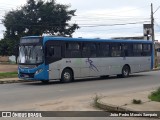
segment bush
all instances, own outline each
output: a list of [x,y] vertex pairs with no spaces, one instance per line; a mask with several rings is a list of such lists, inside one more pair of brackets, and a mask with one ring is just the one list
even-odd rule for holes
[[152,92],[151,95],[150,94],[148,98],[152,100],[153,101],[155,101],[160,102],[160,86],[157,90]]
[[132,102],[134,104],[142,104],[142,101],[140,100],[133,99]]

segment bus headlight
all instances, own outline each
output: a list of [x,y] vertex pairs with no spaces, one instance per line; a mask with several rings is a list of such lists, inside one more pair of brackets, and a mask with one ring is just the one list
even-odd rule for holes
[[38,74],[44,70],[42,69],[40,69],[36,71],[35,74]]

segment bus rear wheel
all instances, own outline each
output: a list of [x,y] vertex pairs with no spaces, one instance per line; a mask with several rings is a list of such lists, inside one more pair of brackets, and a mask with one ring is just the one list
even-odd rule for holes
[[122,77],[124,78],[129,76],[130,70],[129,66],[125,65],[122,69]]
[[73,74],[71,70],[69,69],[64,69],[61,75],[61,82],[64,83],[68,83],[73,81]]

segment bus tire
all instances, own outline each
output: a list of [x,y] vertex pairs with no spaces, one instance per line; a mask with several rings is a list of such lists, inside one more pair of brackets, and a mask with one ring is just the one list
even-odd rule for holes
[[124,78],[128,77],[130,73],[130,69],[128,65],[125,65],[122,69],[122,75],[120,75]]
[[64,69],[61,75],[61,82],[64,83],[68,83],[73,81],[73,74],[71,70],[69,69]]

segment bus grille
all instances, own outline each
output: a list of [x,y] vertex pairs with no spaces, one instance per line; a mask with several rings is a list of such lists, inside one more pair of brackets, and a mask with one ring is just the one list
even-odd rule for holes
[[25,78],[34,78],[34,73],[20,73],[20,77]]

